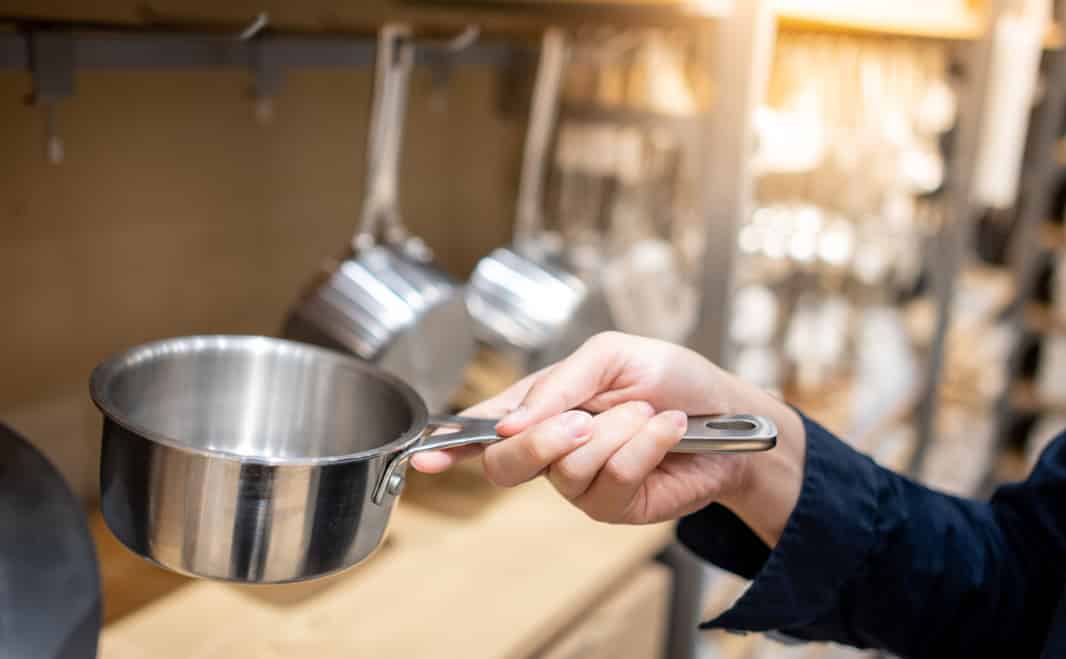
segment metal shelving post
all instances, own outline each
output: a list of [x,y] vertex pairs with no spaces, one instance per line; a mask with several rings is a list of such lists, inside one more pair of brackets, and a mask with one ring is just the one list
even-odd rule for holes
[[751,166],[753,153],[755,112],[762,99],[769,76],[776,31],[774,16],[769,2],[765,0],[737,2],[732,15],[718,21],[714,57],[718,92],[707,142],[708,160],[705,167],[707,188],[704,206],[706,229],[701,287],[701,310],[688,345],[714,361],[729,365],[731,357],[727,333],[729,312],[733,290],[733,275],[739,229],[754,208],[754,179]]
[[[716,362],[728,365],[731,361],[728,332],[738,231],[753,209],[753,180],[751,164],[754,139],[754,118],[768,79],[775,36],[775,24],[770,4],[765,0],[736,3],[732,14],[717,21],[713,66],[719,91],[706,135],[704,173],[708,191],[704,201],[706,231],[701,286],[701,311],[687,345]],[[704,565],[679,545],[668,549],[667,560],[673,568],[676,582],[667,657],[671,659],[689,659],[697,656],[700,639],[698,628],[706,586]]]
[[916,413],[917,442],[909,466],[910,473],[919,474],[930,445],[936,435],[940,388],[945,360],[947,334],[951,323],[957,277],[971,248],[974,229],[981,209],[973,201],[972,187],[976,172],[980,132],[987,113],[985,101],[993,53],[994,25],[1006,6],[1005,0],[993,0],[989,5],[985,27],[979,40],[967,45],[965,92],[960,100],[960,116],[948,173],[949,212],[947,221],[941,226],[933,244],[934,256],[930,273],[930,283],[936,307],[936,324],[927,360],[926,378],[922,385]]
[[[1044,93],[1037,111],[1030,140],[1008,257],[1008,266],[1015,275],[1017,286],[1016,296],[1008,320],[1017,337],[1006,366],[1006,388],[996,402],[996,440],[992,450],[998,453],[1004,446],[1014,408],[1012,401],[1012,379],[1021,371],[1025,350],[1024,335],[1027,329],[1026,306],[1036,291],[1040,260],[1033,256],[1039,249],[1043,227],[1055,193],[1054,187],[1060,171],[1056,150],[1066,111],[1066,48],[1049,51],[1045,56],[1046,65],[1043,85]],[[995,462],[991,460],[981,488],[982,493],[989,493],[995,484]],[[1066,0],[1056,0],[1056,18],[1066,17]]]

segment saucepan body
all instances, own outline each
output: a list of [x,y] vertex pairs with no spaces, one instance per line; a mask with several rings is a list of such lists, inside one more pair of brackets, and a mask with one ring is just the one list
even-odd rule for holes
[[[426,434],[427,412],[422,400],[403,382],[357,360],[321,348],[267,337],[210,336],[178,338],[140,346],[100,364],[91,377],[91,394],[104,416],[101,468],[101,506],[110,529],[131,550],[170,569],[194,576],[254,583],[276,583],[314,578],[349,567],[366,558],[381,542],[396,497],[386,491],[377,504],[372,496],[390,460]],[[401,477],[405,465],[393,465]]]

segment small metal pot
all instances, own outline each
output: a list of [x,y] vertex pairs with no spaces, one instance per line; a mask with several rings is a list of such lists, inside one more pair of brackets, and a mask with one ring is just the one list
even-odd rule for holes
[[414,386],[433,411],[444,410],[458,387],[475,347],[470,318],[466,309],[462,287],[433,263],[430,251],[420,239],[409,234],[401,218],[398,200],[399,161],[408,86],[416,50],[408,26],[388,23],[379,34],[374,97],[369,138],[366,191],[359,230],[353,238],[350,251],[342,261],[328,264],[323,273],[307,288],[284,322],[282,333],[288,338],[349,352],[400,377]]
[[467,286],[466,305],[474,324],[474,335],[483,342],[514,353],[519,356],[524,372],[536,371],[569,355],[593,334],[611,329],[608,310],[602,297],[589,289],[589,285],[566,265],[558,251],[540,241],[530,240],[519,246],[497,248],[478,262]]
[[[498,441],[492,420],[429,415],[421,398],[404,382],[360,360],[326,349],[287,340],[252,336],[196,336],[164,340],[133,348],[100,364],[90,376],[91,397],[104,416],[101,470],[101,509],[112,532],[131,550],[167,568],[193,576],[253,583],[275,583],[311,579],[347,568],[366,558],[381,542],[410,457],[421,451]],[[770,420],[743,415],[732,417],[691,417],[688,434],[676,450],[684,452],[738,452],[767,450],[775,445],[777,431]],[[431,434],[443,426],[457,429],[449,434]]]
[[568,55],[567,39],[561,29],[553,28],[544,33],[525,145],[517,204],[513,246],[496,249],[477,263],[466,288],[466,304],[474,323],[474,334],[482,342],[516,355],[524,371],[531,372],[555,362],[569,354],[593,334],[613,328],[609,309],[597,282],[584,280],[568,262],[561,246],[552,244],[551,237],[544,230],[542,199],[546,160],[558,107],[559,92]]

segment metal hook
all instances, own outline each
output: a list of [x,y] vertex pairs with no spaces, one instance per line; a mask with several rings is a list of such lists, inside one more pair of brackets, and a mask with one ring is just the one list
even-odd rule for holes
[[463,31],[455,37],[447,44],[446,49],[452,52],[459,52],[471,46],[477,41],[480,36],[480,28],[475,25],[470,25],[465,27]]
[[451,54],[458,53],[470,47],[477,41],[480,36],[480,27],[476,25],[467,25],[460,33],[453,37],[446,39],[429,39],[421,40],[418,46],[423,48],[439,50]]
[[45,154],[46,158],[50,164],[57,165],[62,163],[65,157],[65,145],[56,128],[56,105],[48,102],[45,106]]
[[269,16],[267,12],[260,12],[245,28],[238,33],[237,38],[245,41],[253,38],[267,26],[269,22]]
[[75,63],[73,41],[68,32],[35,32],[30,35],[31,65],[33,84],[33,90],[28,101],[43,108],[45,115],[45,157],[51,164],[59,164],[65,159],[65,148],[64,143],[57,129],[56,109],[60,102],[73,96],[74,90],[74,73]]
[[473,45],[480,36],[480,28],[475,25],[468,25],[457,35],[448,39],[440,40],[426,39],[417,45],[427,51],[426,61],[432,74],[432,85],[430,97],[431,107],[438,112],[445,109],[447,105],[447,87],[452,75],[453,57],[457,54]]

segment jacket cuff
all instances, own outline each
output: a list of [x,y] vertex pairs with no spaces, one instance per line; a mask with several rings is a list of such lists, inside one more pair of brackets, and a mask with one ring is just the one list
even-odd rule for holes
[[811,624],[838,605],[839,595],[847,581],[859,571],[876,544],[877,502],[883,471],[869,458],[853,449],[816,423],[801,414],[806,435],[804,475],[800,496],[777,545],[770,551],[740,519],[721,506],[713,505],[681,520],[678,530],[679,539],[697,554],[724,569],[754,581],[730,610],[700,627],[750,631],[764,631],[794,628]]

